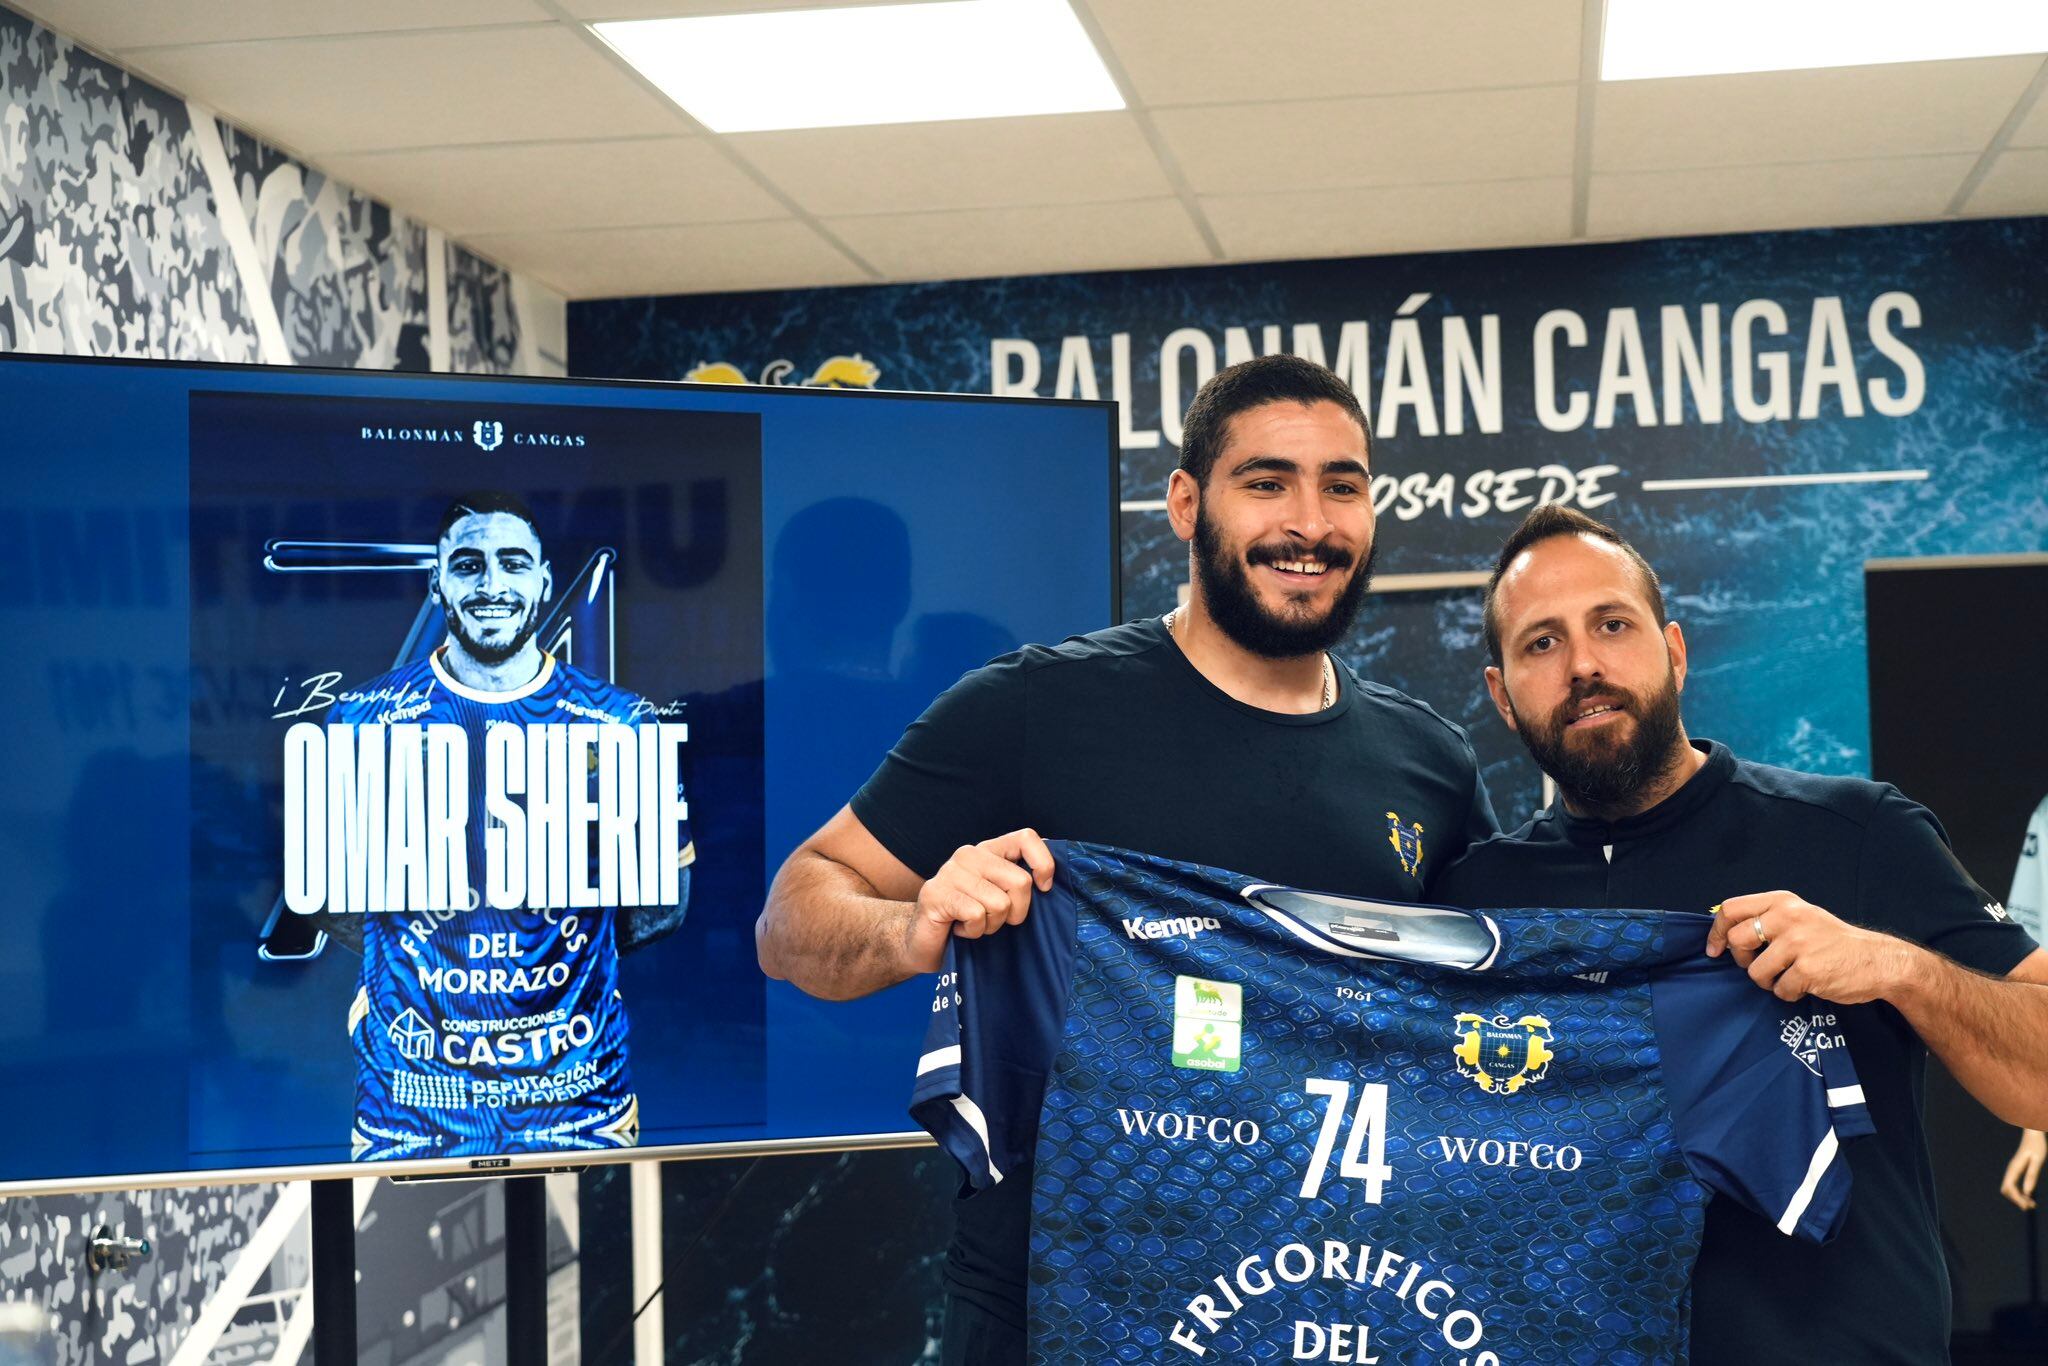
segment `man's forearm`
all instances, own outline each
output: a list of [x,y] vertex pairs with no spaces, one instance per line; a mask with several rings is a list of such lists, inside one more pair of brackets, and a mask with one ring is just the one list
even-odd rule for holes
[[757,952],[762,967],[770,976],[789,981],[810,995],[829,1000],[848,1000],[881,990],[912,977],[903,949],[916,903],[886,899],[854,870],[813,851],[803,850],[792,856],[776,877],[756,926]]
[[1970,971],[1927,949],[1904,945],[1907,950],[1897,989],[1886,994],[1932,1051],[1973,1097],[2002,1119],[2024,1128],[2048,1128],[2048,985],[1990,977]]

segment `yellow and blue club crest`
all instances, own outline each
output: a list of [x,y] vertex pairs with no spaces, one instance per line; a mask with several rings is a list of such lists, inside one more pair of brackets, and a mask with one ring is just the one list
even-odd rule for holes
[[1489,1020],[1480,1014],[1468,1012],[1457,1015],[1454,1029],[1459,1042],[1453,1051],[1460,1073],[1473,1079],[1482,1091],[1492,1094],[1512,1094],[1543,1077],[1553,1057],[1551,1023],[1541,1016],[1526,1015],[1511,1023],[1506,1016],[1496,1016]]
[[1424,827],[1419,821],[1404,827],[1397,813],[1388,810],[1385,815],[1389,825],[1390,840],[1405,873],[1411,876],[1417,876],[1424,857],[1423,839]]

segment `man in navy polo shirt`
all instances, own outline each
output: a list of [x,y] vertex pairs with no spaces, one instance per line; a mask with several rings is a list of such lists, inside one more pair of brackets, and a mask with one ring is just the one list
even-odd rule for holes
[[1958,865],[1934,816],[1886,784],[1793,772],[1739,760],[1722,745],[1688,739],[1679,712],[1688,659],[1680,626],[1667,620],[1657,575],[1617,533],[1585,515],[1550,505],[1534,511],[1503,547],[1488,589],[1484,632],[1493,662],[1485,677],[1499,713],[1557,785],[1560,800],[1517,831],[1478,843],[1430,889],[1435,898],[1466,907],[1630,907],[1720,911],[1704,952],[1727,955],[1759,985],[1790,1001],[1806,994],[1835,1005],[1877,1132],[1848,1146],[1854,1189],[1844,1230],[1825,1248],[1796,1242],[1732,1201],[1712,1204],[1693,1281],[1693,1361],[1704,1363],[1946,1363],[1949,1295],[1938,1241],[1933,1183],[1921,1125],[1925,1055],[1931,1048],[1970,1093],[2005,1120],[2038,1129],[2048,1118],[2048,979],[2048,958]]

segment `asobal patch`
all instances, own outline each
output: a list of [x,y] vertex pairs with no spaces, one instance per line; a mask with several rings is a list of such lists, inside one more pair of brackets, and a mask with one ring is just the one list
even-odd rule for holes
[[1233,1073],[1239,1070],[1242,1058],[1242,987],[1238,984],[1181,976],[1175,978],[1175,1003],[1172,1061],[1176,1067]]

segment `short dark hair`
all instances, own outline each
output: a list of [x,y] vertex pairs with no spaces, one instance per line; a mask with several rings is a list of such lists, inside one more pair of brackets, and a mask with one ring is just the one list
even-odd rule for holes
[[1351,387],[1326,367],[1290,354],[1275,354],[1244,361],[1219,371],[1200,388],[1184,416],[1179,465],[1202,487],[1227,443],[1229,421],[1238,414],[1274,402],[1292,402],[1305,405],[1326,401],[1337,404],[1358,424],[1370,450],[1370,433],[1363,410]]
[[515,494],[500,490],[476,490],[454,499],[443,514],[435,538],[436,545],[445,538],[454,525],[467,516],[504,513],[524,521],[532,531],[537,543],[542,541],[541,533],[533,513],[526,503]]
[[1659,629],[1668,622],[1660,579],[1639,552],[1613,528],[1581,512],[1558,504],[1543,504],[1532,510],[1504,543],[1487,584],[1483,613],[1483,635],[1493,665],[1500,668],[1504,657],[1498,617],[1498,587],[1510,564],[1524,551],[1541,542],[1563,536],[1587,536],[1616,546],[1636,568]]

